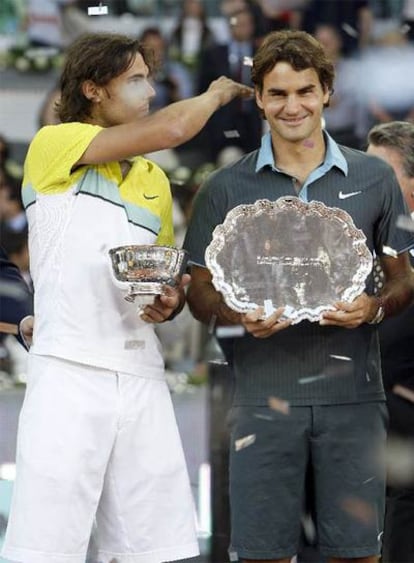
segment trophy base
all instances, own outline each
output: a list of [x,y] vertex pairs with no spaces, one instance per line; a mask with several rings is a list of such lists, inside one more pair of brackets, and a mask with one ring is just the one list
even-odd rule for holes
[[156,296],[164,293],[164,288],[165,284],[157,282],[141,282],[136,284],[132,283],[129,286],[128,292],[124,299],[129,302],[133,302],[142,305],[152,304]]

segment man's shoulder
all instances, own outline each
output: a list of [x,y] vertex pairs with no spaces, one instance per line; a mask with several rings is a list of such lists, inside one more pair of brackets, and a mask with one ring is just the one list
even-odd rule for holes
[[251,152],[247,153],[234,162],[230,163],[219,168],[214,172],[212,173],[211,177],[216,179],[220,179],[228,177],[240,176],[241,177],[247,173],[255,173],[256,169],[258,150],[256,150]]
[[362,166],[372,168],[373,170],[377,169],[380,171],[390,170],[390,167],[384,160],[360,150],[342,145],[337,145],[345,158],[347,162],[349,167],[356,166],[354,167]]

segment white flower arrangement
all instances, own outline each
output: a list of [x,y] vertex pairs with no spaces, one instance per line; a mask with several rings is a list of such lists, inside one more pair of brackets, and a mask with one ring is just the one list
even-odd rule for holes
[[63,55],[58,49],[41,47],[13,46],[6,52],[3,63],[6,68],[13,68],[22,73],[32,72],[41,73],[47,72],[53,69],[59,69],[62,65]]

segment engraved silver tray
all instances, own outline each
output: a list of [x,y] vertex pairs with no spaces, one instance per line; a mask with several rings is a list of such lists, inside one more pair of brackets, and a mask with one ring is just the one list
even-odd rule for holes
[[212,280],[216,289],[221,292],[227,305],[234,310],[243,313],[258,307],[264,307],[266,317],[279,307],[285,306],[284,317],[295,323],[305,320],[318,321],[324,311],[331,310],[336,301],[351,301],[364,291],[366,278],[372,270],[373,258],[367,246],[365,234],[356,227],[351,217],[346,211],[328,206],[318,201],[307,203],[295,197],[282,197],[275,201],[259,200],[253,204],[239,205],[228,213],[223,223],[215,228],[211,242],[205,253],[206,264],[212,274]]

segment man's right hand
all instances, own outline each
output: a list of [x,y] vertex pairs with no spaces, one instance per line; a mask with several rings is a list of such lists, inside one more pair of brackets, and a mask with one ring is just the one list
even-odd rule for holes
[[253,98],[254,94],[254,89],[246,85],[236,82],[229,78],[224,76],[222,76],[212,82],[208,88],[207,92],[215,92],[219,95],[220,101],[221,106],[225,105],[230,102],[234,98],[239,96],[246,99]]
[[20,334],[23,341],[28,350],[32,344],[33,333],[34,323],[34,316],[27,316],[20,322],[19,327]]
[[247,313],[241,316],[241,322],[248,333],[257,338],[266,338],[281,330],[283,330],[290,326],[292,322],[291,320],[281,320],[284,311],[283,307],[276,309],[272,314],[265,318],[263,316],[265,310],[261,307],[260,307]]

